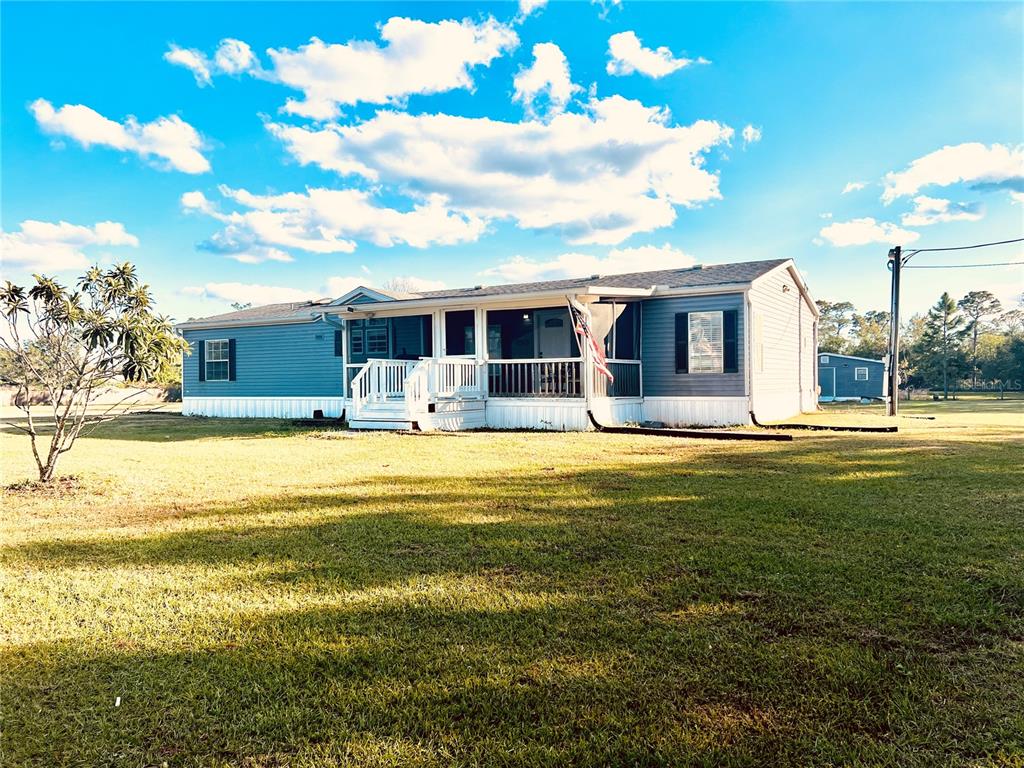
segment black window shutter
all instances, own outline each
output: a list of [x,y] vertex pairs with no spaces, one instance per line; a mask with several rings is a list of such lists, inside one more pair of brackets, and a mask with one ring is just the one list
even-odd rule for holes
[[341,330],[334,330],[334,356],[339,357],[343,357],[343,334]]
[[229,381],[236,381],[236,340],[232,338],[228,340],[229,349],[228,360],[228,377]]
[[677,313],[675,316],[675,363],[676,373],[688,373],[688,338],[689,334],[688,319],[688,313]]
[[723,311],[723,354],[724,362],[723,369],[725,373],[738,373],[738,312],[734,310]]
[[197,342],[198,348],[198,380],[203,383],[206,380],[205,365],[205,340],[201,340]]

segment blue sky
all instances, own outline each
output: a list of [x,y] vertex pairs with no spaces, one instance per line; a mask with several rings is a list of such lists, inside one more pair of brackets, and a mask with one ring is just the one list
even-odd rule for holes
[[[375,285],[400,277],[421,286],[466,285],[765,258],[794,257],[817,298],[853,301],[860,310],[888,308],[888,279],[884,258],[891,242],[924,248],[1020,237],[1024,231],[1024,23],[1021,4],[661,3],[624,0],[620,3],[552,2],[532,8],[510,3],[70,3],[2,3],[2,218],[5,278],[20,282],[39,269],[71,281],[88,261],[134,260],[163,310],[178,318],[217,313],[234,300],[261,302],[341,292],[358,282]],[[906,282],[904,311],[922,311],[941,293],[989,288],[1007,302],[1024,289],[1024,270],[1016,268],[917,271]],[[931,256],[926,263],[1020,261],[1020,247]]]

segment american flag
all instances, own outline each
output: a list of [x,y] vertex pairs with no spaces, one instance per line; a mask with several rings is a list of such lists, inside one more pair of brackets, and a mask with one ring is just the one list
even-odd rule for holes
[[594,365],[597,371],[606,377],[610,383],[614,383],[614,377],[609,369],[602,345],[594,336],[591,329],[591,314],[589,309],[571,297],[567,297],[570,316],[582,350],[586,344],[591,349]]

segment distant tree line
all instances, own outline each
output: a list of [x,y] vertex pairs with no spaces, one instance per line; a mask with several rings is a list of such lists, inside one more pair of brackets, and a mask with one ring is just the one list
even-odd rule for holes
[[[942,391],[946,398],[951,392],[982,389],[1019,390],[1024,386],[1024,293],[1017,299],[1017,308],[1005,309],[997,298],[987,291],[971,291],[957,301],[947,292],[925,313],[912,316],[901,328],[900,374],[903,385]],[[819,301],[819,351],[881,359],[889,352],[890,312],[870,310],[861,315],[851,302]]]

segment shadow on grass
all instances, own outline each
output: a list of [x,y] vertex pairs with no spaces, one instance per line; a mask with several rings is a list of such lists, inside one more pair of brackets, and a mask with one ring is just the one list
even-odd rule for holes
[[224,608],[183,618],[147,605],[136,608],[157,623],[152,634],[118,630],[117,612],[133,612],[130,598],[108,617],[114,632],[74,641],[40,641],[4,650],[6,739],[28,765],[131,764],[296,765],[340,764],[517,765],[913,763],[962,762],[1022,746],[1016,725],[1023,700],[1005,641],[1021,642],[1023,582],[1013,563],[1021,550],[1020,449],[978,444],[927,451],[886,439],[811,440],[766,450],[716,444],[648,459],[655,440],[609,439],[610,459],[597,467],[523,470],[504,476],[375,475],[335,488],[254,497],[234,506],[199,507],[182,513],[207,527],[148,534],[46,541],[2,550],[7,563],[24,571],[71,572],[71,580],[109,573],[119,594],[131,594],[156,569],[204,573],[192,599]]

